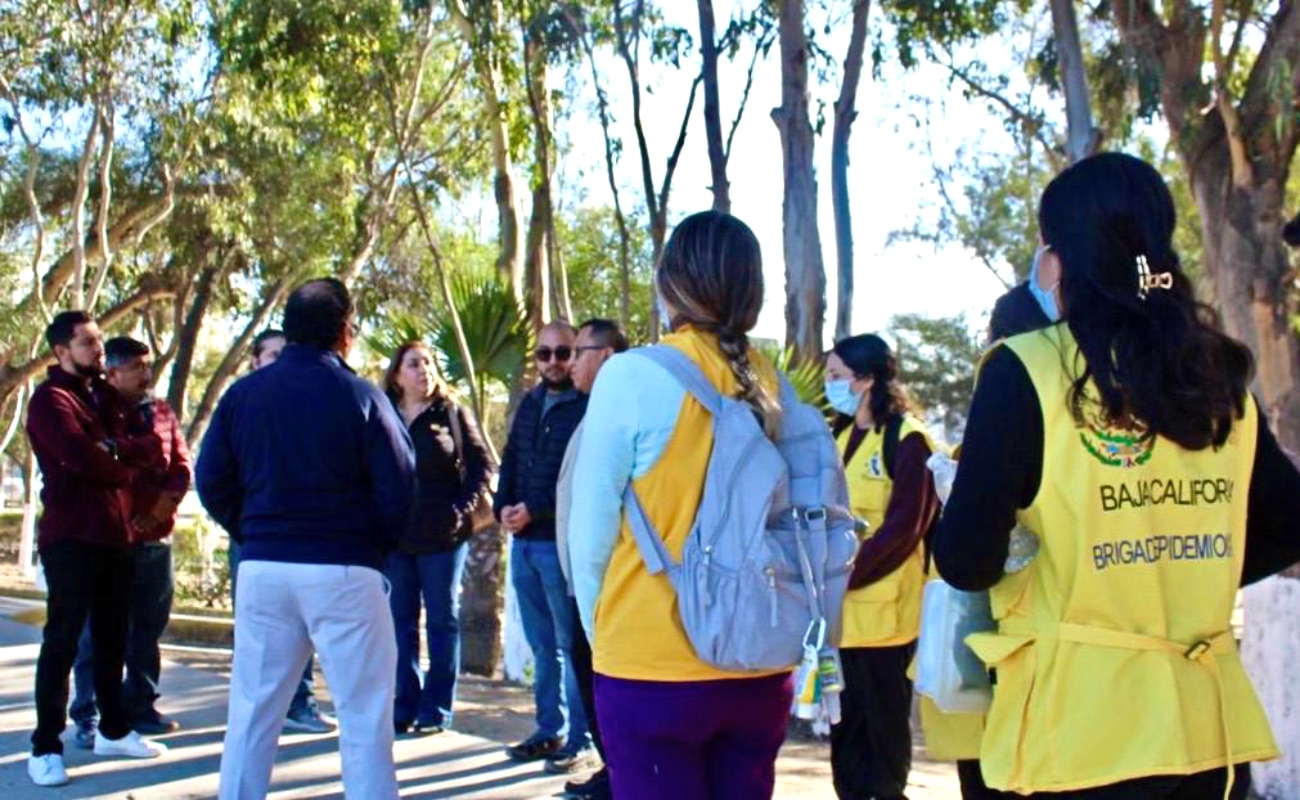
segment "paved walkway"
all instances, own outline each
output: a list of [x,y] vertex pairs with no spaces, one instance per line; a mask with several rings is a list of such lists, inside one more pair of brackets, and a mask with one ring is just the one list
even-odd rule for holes
[[[30,734],[36,722],[31,689],[41,633],[37,627],[15,621],[11,615],[31,612],[31,604],[0,598],[0,800],[52,800],[56,798],[113,798],[117,800],[174,800],[216,797],[228,684],[221,672],[166,662],[162,673],[165,710],[183,725],[179,733],[159,738],[172,749],[165,757],[152,761],[101,759],[68,743],[64,753],[72,782],[62,788],[44,789],[33,786],[25,775]],[[565,779],[544,775],[539,765],[519,765],[505,758],[503,743],[459,732],[421,739],[399,739],[394,746],[402,797],[524,800],[559,797]],[[342,798],[337,736],[286,734],[281,737],[271,798]],[[788,742],[778,768],[777,798],[833,798],[824,744]],[[919,762],[914,766],[910,796],[919,800],[959,797],[951,765]]]

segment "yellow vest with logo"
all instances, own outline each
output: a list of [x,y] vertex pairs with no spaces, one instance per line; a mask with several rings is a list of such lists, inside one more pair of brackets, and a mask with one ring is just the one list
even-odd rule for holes
[[1040,537],[1040,549],[1027,570],[1005,577],[989,591],[999,632],[973,635],[967,640],[998,677],[981,749],[982,771],[990,787],[1024,793],[1079,790],[1151,775],[1185,775],[1278,755],[1269,726],[1239,658],[1230,624],[1245,548],[1247,501],[1259,421],[1253,401],[1223,447],[1191,452],[1160,436],[1144,440],[1125,431],[1107,430],[1094,421],[1078,427],[1067,404],[1071,380],[1085,365],[1066,325],[1011,338],[1005,344],[1027,367],[1043,412],[1044,442],[1041,484],[1031,506],[1018,512],[1018,521]]
[[[897,646],[914,641],[919,635],[921,601],[925,579],[924,544],[919,544],[913,553],[893,572],[872,584],[849,592],[845,596],[840,646],[844,648]],[[875,534],[882,525],[892,492],[893,481],[884,465],[885,427],[868,431],[853,457],[845,466],[851,507],[854,514],[870,523],[863,540]],[[934,446],[922,423],[906,415],[899,430],[899,443],[915,432],[921,434],[932,451]],[[845,453],[853,429],[849,426],[839,437],[837,443],[841,454]]]
[[[778,673],[782,671],[736,673],[719,670],[699,660],[678,617],[676,595],[667,576],[648,573],[625,517],[609,563],[595,611],[594,672],[621,679],[673,682],[750,678]],[[675,560],[680,558],[699,506],[712,447],[712,417],[693,397],[685,396],[672,437],[652,468],[634,483],[639,500]],[[690,357],[723,394],[735,394],[737,383],[713,336],[687,328],[663,338],[662,343],[677,348]],[[751,360],[768,390],[777,392],[776,372],[766,360],[751,350]]]

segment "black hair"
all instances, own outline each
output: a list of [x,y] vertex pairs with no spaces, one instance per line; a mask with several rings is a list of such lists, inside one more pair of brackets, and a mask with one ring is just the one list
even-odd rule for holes
[[989,339],[995,341],[1019,334],[1047,327],[1053,323],[1042,310],[1029,288],[1028,283],[1022,283],[1003,294],[995,303],[989,324]]
[[762,384],[751,362],[748,334],[757,323],[764,296],[761,249],[756,236],[742,220],[723,212],[705,211],[688,216],[677,225],[662,252],[656,274],[656,285],[661,296],[678,314],[671,322],[674,328],[689,324],[715,337],[739,388],[738,397],[749,403],[762,418],[765,432],[773,439],[779,433],[781,410],[777,396]]
[[62,346],[67,347],[75,337],[76,329],[80,326],[93,322],[93,318],[86,311],[76,310],[70,310],[56,314],[45,329],[45,339],[51,350],[56,346]]
[[331,351],[336,347],[353,315],[354,308],[350,293],[342,282],[334,278],[320,278],[306,282],[294,290],[287,300],[284,312],[284,328],[286,341],[290,343],[308,345]]
[[149,355],[151,351],[149,345],[127,336],[117,336],[106,341],[104,347],[106,365],[110,367],[119,367],[134,359]]
[[832,350],[859,379],[869,377],[873,379],[868,402],[874,426],[878,428],[884,426],[891,417],[907,412],[909,403],[906,392],[898,381],[898,367],[897,358],[889,343],[877,334],[861,334],[842,339],[835,344]]
[[[1044,240],[1062,261],[1062,293],[1066,321],[1082,352],[1084,365],[1075,369],[1069,402],[1076,424],[1145,429],[1147,436],[1162,435],[1190,451],[1224,444],[1234,421],[1243,415],[1254,364],[1249,349],[1221,332],[1217,313],[1194,299],[1193,289],[1171,244],[1177,217],[1171,193],[1155,168],[1127,154],[1107,153],[1084,159],[1058,175],[1045,189],[1039,207],[1039,226]],[[1169,287],[1140,292],[1139,259],[1144,259],[1152,275],[1169,274]],[[1089,384],[1095,387],[1101,408],[1089,399]]]
[[266,343],[272,339],[281,338],[285,338],[284,332],[278,329],[270,328],[264,330],[255,336],[251,345],[251,354],[254,359],[259,358]]
[[593,338],[599,346],[611,348],[617,353],[622,353],[629,349],[628,339],[618,324],[612,320],[597,318],[593,318],[584,322],[579,326],[579,330],[589,330]]

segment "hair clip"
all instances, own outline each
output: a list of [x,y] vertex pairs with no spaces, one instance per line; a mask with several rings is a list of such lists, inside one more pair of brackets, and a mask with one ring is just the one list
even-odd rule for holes
[[1170,290],[1173,285],[1172,274],[1168,272],[1152,273],[1146,255],[1137,255],[1136,260],[1138,279],[1138,297],[1143,300],[1147,298],[1149,290],[1154,289]]

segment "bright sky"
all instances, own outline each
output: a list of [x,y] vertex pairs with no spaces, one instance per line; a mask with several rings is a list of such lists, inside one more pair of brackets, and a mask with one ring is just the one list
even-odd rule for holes
[[[945,120],[933,127],[934,136],[955,135],[934,142],[939,158],[951,158],[958,145],[988,139],[985,148],[1006,147],[1006,136],[984,107],[970,103],[949,88],[941,70],[929,66],[906,72],[894,65],[886,67],[881,81],[871,80],[869,55],[857,101],[859,112],[850,143],[850,183],[856,258],[855,329],[860,332],[880,329],[893,314],[915,312],[938,316],[967,312],[976,327],[1004,287],[977,259],[956,245],[937,249],[926,243],[895,242],[886,248],[889,233],[912,227],[920,215],[934,218],[932,165],[923,143],[925,132],[908,118],[908,96],[949,94]],[[746,113],[737,134],[728,169],[734,213],[756,230],[764,252],[768,296],[756,335],[779,339],[784,337],[782,234],[783,170],[779,132],[768,113],[780,104],[779,47],[774,44],[766,62],[758,66]],[[692,76],[689,70],[652,66],[644,55],[642,73],[650,78],[653,94],[645,94],[643,110],[656,176],[659,180],[680,124]],[[580,176],[590,204],[609,203],[598,119],[585,115],[585,97],[565,126],[573,147],[561,158],[562,180]],[[700,91],[670,202],[670,223],[712,204]],[[830,117],[840,78],[836,75],[831,86],[814,87],[814,100],[825,100],[828,120],[816,149],[820,233],[828,281],[827,345],[832,335],[835,300],[835,241],[830,186]],[[643,202],[626,70],[611,57],[602,65],[624,149],[619,167],[625,205]],[[749,52],[742,52],[735,62],[720,61],[721,113],[725,136],[739,104]],[[670,20],[698,34],[695,3],[675,0],[668,5]],[[842,62],[848,39],[847,21],[822,42]],[[714,0],[718,27],[723,30],[731,14],[731,1]]]

